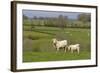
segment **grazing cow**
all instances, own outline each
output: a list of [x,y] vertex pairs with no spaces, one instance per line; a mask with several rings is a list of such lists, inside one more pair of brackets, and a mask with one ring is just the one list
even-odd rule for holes
[[64,48],[64,49],[66,53],[67,41],[68,40],[64,40],[58,41],[57,39],[53,39],[53,44],[57,51],[59,51],[59,49]]
[[74,45],[70,45],[68,46],[68,50],[71,50],[71,53],[74,53],[72,52],[76,50],[79,55],[80,49],[80,44],[76,44]]

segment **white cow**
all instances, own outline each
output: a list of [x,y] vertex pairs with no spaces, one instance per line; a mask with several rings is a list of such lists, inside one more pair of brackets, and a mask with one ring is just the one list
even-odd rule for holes
[[67,41],[68,40],[64,40],[58,41],[58,40],[54,38],[53,40],[53,44],[57,51],[59,51],[59,49],[64,48],[64,49],[66,53]]
[[68,50],[71,50],[71,53],[74,53],[72,52],[76,50],[79,55],[80,49],[80,44],[73,44],[75,45],[70,45],[68,46]]

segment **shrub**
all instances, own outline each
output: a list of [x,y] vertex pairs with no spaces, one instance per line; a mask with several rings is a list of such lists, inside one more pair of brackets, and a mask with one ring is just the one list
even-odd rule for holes
[[35,49],[34,47],[32,51],[36,52],[40,52],[41,51],[39,47],[36,47]]
[[27,38],[32,40],[36,40],[40,39],[40,38],[32,35],[28,35]]

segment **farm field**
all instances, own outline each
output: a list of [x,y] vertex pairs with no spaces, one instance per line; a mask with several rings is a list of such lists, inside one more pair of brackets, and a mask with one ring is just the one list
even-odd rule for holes
[[[68,60],[77,60],[90,59],[91,57],[91,52],[90,45],[91,47],[90,42],[91,42],[90,39],[90,29],[88,28],[66,28],[62,29],[57,27],[51,27],[39,26],[35,26],[35,27],[31,29],[31,27],[29,26],[24,26],[23,29],[24,30],[23,33],[23,62],[33,62],[48,61],[53,61]],[[57,50],[53,47],[52,40],[54,38],[56,38],[60,40],[66,40],[68,41],[68,45],[75,44],[79,43],[80,45],[80,54],[77,54],[76,50],[73,54],[69,51],[68,51],[65,53],[63,49],[59,49],[61,50],[58,52],[55,51]]]

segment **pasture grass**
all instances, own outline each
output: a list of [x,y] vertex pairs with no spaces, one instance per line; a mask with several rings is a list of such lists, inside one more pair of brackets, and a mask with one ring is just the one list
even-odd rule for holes
[[[91,53],[90,44],[90,29],[73,28],[67,28],[63,29],[54,27],[37,27],[35,26],[30,32],[29,28],[30,30],[30,26],[24,26],[23,37],[24,38],[23,41],[23,62],[31,62],[46,61],[50,61],[65,60],[77,60],[86,59],[90,59],[91,56],[90,51]],[[79,56],[76,52],[72,54],[70,52],[64,53],[64,52],[62,49],[60,52],[56,53],[56,49],[54,48],[52,44],[52,39],[54,38],[58,38],[56,39],[62,40],[64,39],[68,41],[68,45],[73,44],[79,43],[80,45],[80,52]],[[26,29],[28,30],[25,30]]]
[[58,53],[54,52],[24,52],[23,57],[23,62],[35,62],[48,61],[55,61],[68,60],[81,60],[90,59],[90,52],[85,51],[81,51],[83,52],[80,52],[80,54],[77,54],[77,52],[74,52],[73,54],[69,52],[64,53],[66,52],[56,52]]

